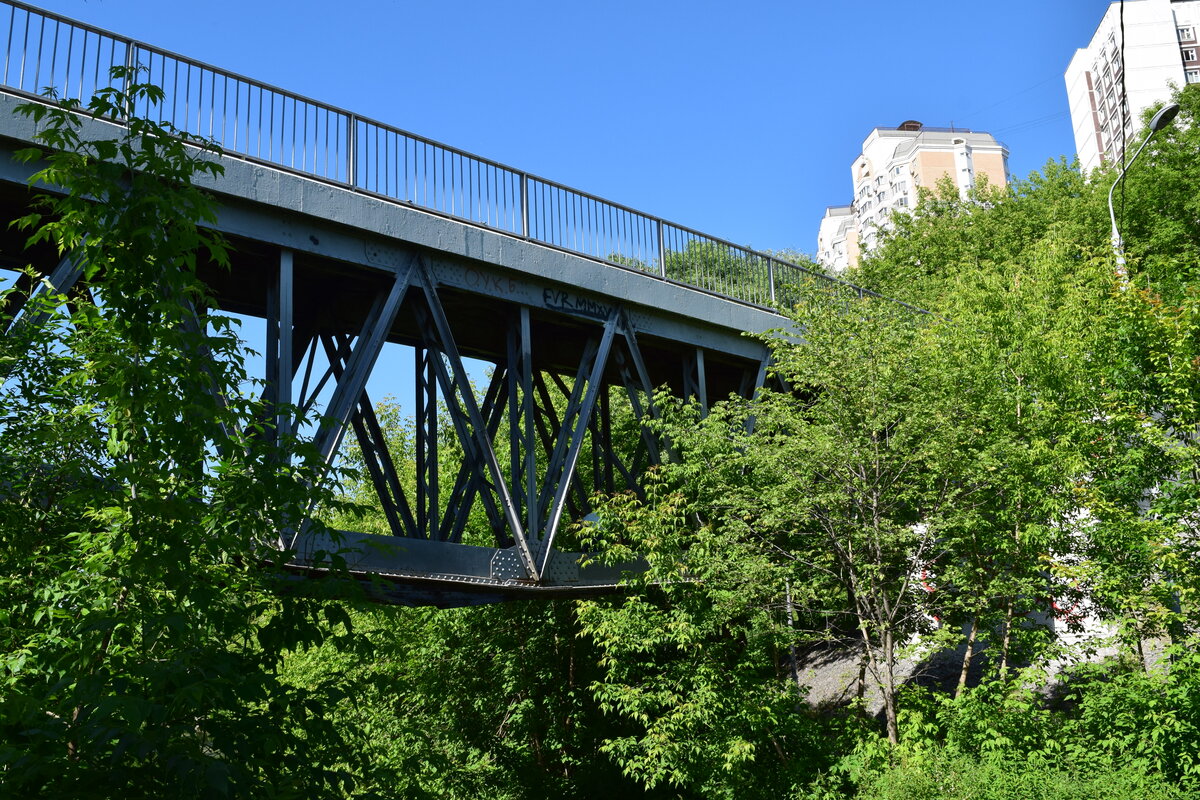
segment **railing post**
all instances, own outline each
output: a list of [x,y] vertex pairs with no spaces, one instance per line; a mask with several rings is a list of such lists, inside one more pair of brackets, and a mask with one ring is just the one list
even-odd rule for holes
[[768,273],[769,291],[770,301],[775,304],[776,301],[775,268],[775,260],[769,256],[767,259]]
[[357,174],[356,170],[357,162],[357,116],[350,113],[347,117],[348,122],[347,141],[347,178],[346,182],[352,187],[356,185],[357,179]]
[[521,235],[527,239],[530,235],[529,227],[528,204],[528,175],[523,172],[520,175],[520,192],[521,214]]
[[664,224],[662,220],[658,218],[657,224],[659,267],[659,272],[662,277],[666,277],[665,245],[664,230]]

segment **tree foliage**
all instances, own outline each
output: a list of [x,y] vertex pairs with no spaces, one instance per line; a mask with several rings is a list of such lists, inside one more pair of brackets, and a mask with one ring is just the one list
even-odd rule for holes
[[[1200,517],[1200,296],[1197,292],[1200,88],[1185,88],[1179,125],[1155,138],[1118,196],[1131,270],[1114,273],[1105,200],[1113,171],[1085,175],[1061,159],[1007,187],[925,193],[912,214],[900,215],[854,278],[868,288],[930,310],[929,314],[799,274],[776,281],[789,329],[770,335],[771,384],[754,398],[714,403],[709,412],[660,394],[652,427],[669,458],[645,477],[645,490],[596,499],[600,518],[567,534],[615,563],[639,554],[649,567],[612,598],[452,610],[351,608],[282,591],[265,546],[307,509],[319,471],[296,441],[289,470],[261,429],[274,413],[244,395],[244,348],[194,275],[199,263],[225,263],[225,244],[207,228],[213,207],[188,179],[219,168],[204,143],[139,119],[109,142],[83,139],[75,106],[28,106],[46,130],[41,181],[66,188],[23,221],[30,235],[83,267],[77,287],[32,298],[0,345],[0,598],[0,779],[14,796],[801,797],[1183,797],[1200,787],[1200,665],[1193,653],[1200,616],[1197,522]],[[667,273],[719,290],[762,266],[700,244],[668,256]],[[366,482],[352,476],[320,505],[335,525],[386,533]],[[813,704],[810,666],[850,653],[849,696],[829,707]],[[86,112],[105,119],[158,90],[136,84],[100,93]],[[387,404],[379,412],[398,461],[412,460],[411,427]],[[941,681],[912,679],[937,651],[956,653]],[[615,425],[631,451],[641,431],[624,416]],[[452,469],[459,457],[450,439],[438,453]],[[869,715],[870,685],[878,686],[880,715]]]
[[36,196],[34,210],[17,224],[81,269],[81,278],[66,294],[52,290],[35,297],[1,344],[3,456],[0,461],[0,779],[8,796],[311,796],[337,791],[345,777],[310,754],[334,740],[322,718],[322,687],[295,688],[280,681],[277,670],[282,654],[300,643],[338,637],[337,614],[319,620],[317,605],[281,594],[270,548],[288,523],[302,516],[317,466],[299,448],[293,470],[280,469],[279,451],[253,432],[267,413],[245,395],[244,351],[229,318],[203,311],[213,305],[195,274],[200,262],[227,263],[225,242],[205,226],[215,220],[212,202],[189,182],[194,175],[221,171],[207,144],[145,119],[131,119],[110,139],[87,139],[82,115],[113,120],[135,101],[158,102],[162,92],[120,69],[113,75],[124,88],[100,91],[85,109],[68,100],[56,106],[28,103],[21,111],[39,123],[41,148],[20,155],[38,167],[34,182],[66,191]]

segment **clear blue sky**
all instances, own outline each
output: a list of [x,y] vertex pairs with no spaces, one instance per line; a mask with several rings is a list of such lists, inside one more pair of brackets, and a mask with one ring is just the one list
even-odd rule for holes
[[762,248],[814,250],[817,225],[825,206],[850,202],[849,165],[871,128],[910,120],[990,131],[1009,146],[1012,173],[1023,176],[1051,158],[1074,153],[1062,75],[1075,49],[1088,43],[1108,0],[1011,0],[1005,3],[938,0],[834,2],[596,0],[342,0],[336,3],[307,0],[204,0],[42,0],[44,8],[313,97],[741,244]]

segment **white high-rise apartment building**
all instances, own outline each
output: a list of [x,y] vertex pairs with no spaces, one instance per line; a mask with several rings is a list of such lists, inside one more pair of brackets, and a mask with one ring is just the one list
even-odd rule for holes
[[819,226],[817,258],[818,262],[838,272],[844,271],[850,264],[857,264],[859,259],[858,235],[853,205],[828,206]]
[[[1077,152],[1082,170],[1089,171],[1107,162],[1120,161],[1124,152],[1124,143],[1135,137],[1143,111],[1170,98],[1171,85],[1200,82],[1200,42],[1196,39],[1200,22],[1200,0],[1127,0],[1124,4],[1124,35],[1122,39],[1121,2],[1111,3],[1086,48],[1077,50],[1066,71],[1065,78]],[[1125,107],[1121,101],[1122,77],[1128,102]],[[1124,64],[1121,59],[1122,40],[1124,47]]]
[[909,210],[916,205],[919,187],[933,188],[943,177],[949,177],[963,197],[985,176],[989,185],[1002,186],[1008,181],[1008,149],[990,134],[967,129],[927,127],[911,119],[894,128],[874,128],[863,144],[862,152],[851,165],[854,196],[852,205],[828,207],[818,233],[817,260],[836,272],[858,265],[860,255],[876,246],[879,232],[890,226],[892,212]]

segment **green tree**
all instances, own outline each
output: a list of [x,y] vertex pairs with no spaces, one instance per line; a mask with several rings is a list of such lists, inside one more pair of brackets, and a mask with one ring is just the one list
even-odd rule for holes
[[88,105],[27,103],[20,111],[39,122],[41,145],[21,155],[39,166],[34,183],[64,188],[65,194],[38,194],[22,225],[31,240],[74,262],[83,272],[68,296],[54,291],[34,301],[0,344],[3,453],[0,462],[0,781],[6,796],[86,797],[315,796],[339,792],[348,777],[317,755],[337,741],[322,715],[322,687],[301,690],[278,679],[281,654],[294,646],[331,637],[342,614],[287,593],[271,553],[279,533],[302,517],[320,466],[297,446],[294,468],[282,469],[278,449],[248,432],[268,413],[238,392],[245,382],[244,349],[229,318],[196,312],[213,306],[195,272],[200,263],[226,264],[225,243],[205,226],[215,220],[214,206],[189,180],[197,174],[220,174],[209,145],[142,118],[124,119],[115,139],[96,139],[87,117],[118,120],[136,102],[158,103],[162,91],[137,81],[137,71],[115,70],[116,88],[100,90]]
[[965,427],[961,393],[939,354],[939,324],[890,302],[867,299],[849,307],[839,304],[814,304],[796,309],[802,344],[776,340],[772,349],[777,371],[791,387],[804,387],[804,393],[767,393],[756,413],[758,435],[752,445],[755,458],[772,465],[770,496],[788,538],[781,546],[798,555],[805,567],[792,576],[793,585],[802,585],[813,569],[825,569],[841,591],[823,599],[826,614],[842,614],[860,641],[866,664],[881,688],[889,740],[898,742],[896,669],[903,647],[931,627],[935,611],[920,584],[937,563],[965,496],[976,488],[969,481],[970,431]]
[[[851,304],[819,298],[794,312],[803,341],[781,336],[771,339],[775,374],[793,389],[762,393],[757,402],[720,404],[702,421],[694,409],[668,414],[662,428],[678,458],[661,469],[667,493],[657,505],[611,505],[601,515],[606,537],[617,531],[638,544],[652,561],[647,580],[666,585],[667,606],[640,599],[616,608],[591,606],[584,615],[587,630],[610,653],[607,679],[596,687],[610,708],[644,725],[646,734],[606,746],[648,783],[706,781],[695,761],[715,766],[718,752],[729,770],[771,755],[787,763],[803,761],[787,742],[803,741],[803,716],[782,709],[796,676],[789,666],[798,634],[802,643],[855,640],[883,692],[889,739],[898,741],[896,671],[904,646],[932,624],[928,599],[918,586],[923,570],[938,558],[943,532],[965,487],[958,476],[965,471],[964,431],[953,408],[952,382],[937,370],[935,325],[897,304],[869,299]],[[753,716],[742,699],[758,694],[771,723]],[[752,433],[745,428],[751,414],[756,422]],[[711,672],[697,665],[715,659]],[[678,663],[661,653],[678,653]]]

